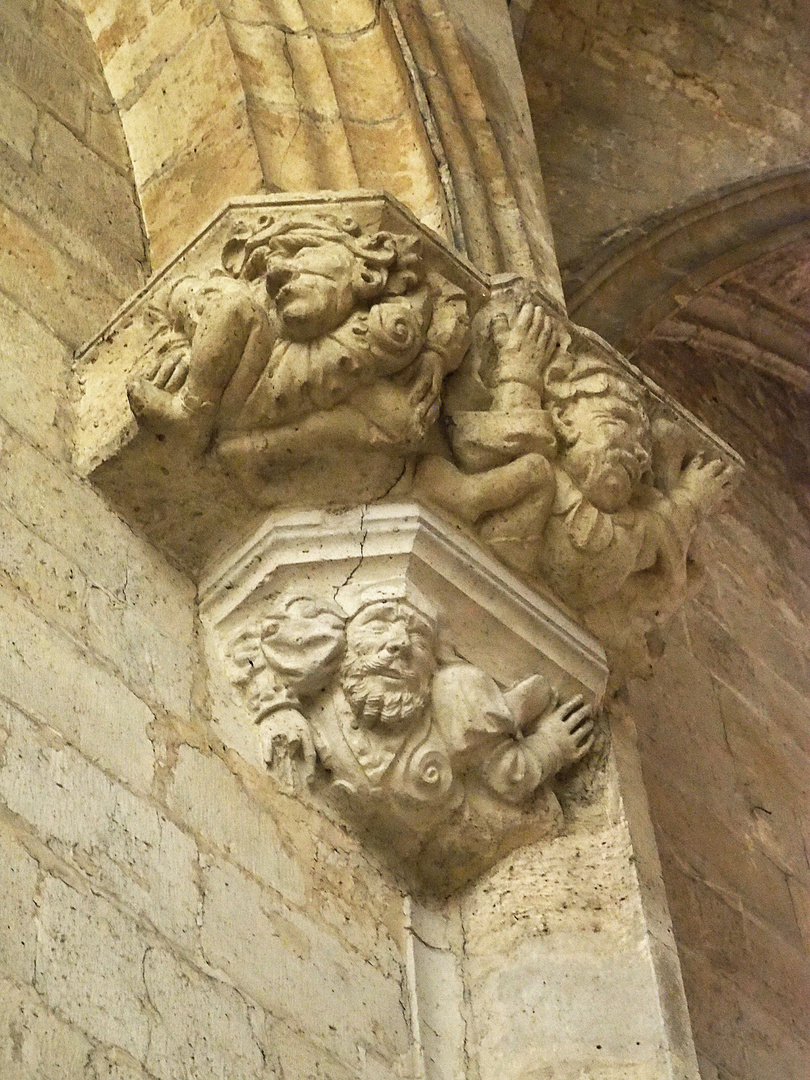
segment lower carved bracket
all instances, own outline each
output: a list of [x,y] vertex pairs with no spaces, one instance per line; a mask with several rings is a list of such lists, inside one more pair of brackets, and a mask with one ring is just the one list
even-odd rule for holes
[[444,894],[464,885],[509,850],[532,839],[561,832],[567,805],[589,799],[602,740],[594,715],[606,683],[607,669],[600,646],[555,606],[540,599],[457,530],[414,504],[388,504],[345,513],[280,513],[270,518],[247,545],[221,560],[201,588],[201,610],[211,671],[215,718],[223,737],[250,758],[262,760],[285,789],[328,804],[351,821],[411,883]]

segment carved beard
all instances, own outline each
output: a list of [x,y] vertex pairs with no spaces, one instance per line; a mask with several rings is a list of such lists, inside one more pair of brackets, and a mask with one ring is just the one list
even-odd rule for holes
[[[366,657],[353,655],[346,658],[341,669],[340,678],[342,688],[359,725],[369,729],[381,724],[384,728],[405,728],[422,715],[428,703],[430,691],[429,672],[419,667],[405,669],[393,675],[383,673],[381,661],[376,656]],[[390,672],[390,662],[386,670]]]

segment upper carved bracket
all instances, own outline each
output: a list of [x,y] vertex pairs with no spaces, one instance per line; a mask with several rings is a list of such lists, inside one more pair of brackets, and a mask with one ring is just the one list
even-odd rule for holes
[[650,638],[681,604],[697,569],[692,542],[699,524],[729,495],[740,464],[732,452],[596,335],[569,322],[538,288],[518,278],[486,279],[387,195],[360,193],[260,196],[234,201],[126,307],[78,360],[76,449],[79,466],[174,559],[195,571],[222,545],[241,536],[256,516],[276,507],[346,507],[406,496],[437,507],[537,589],[550,591],[604,642],[615,667],[643,674],[648,667]]

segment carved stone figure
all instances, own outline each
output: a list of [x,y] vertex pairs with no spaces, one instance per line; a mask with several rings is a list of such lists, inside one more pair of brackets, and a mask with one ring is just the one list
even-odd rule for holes
[[534,674],[505,691],[488,674],[456,657],[440,661],[436,617],[427,601],[408,588],[382,585],[366,589],[350,618],[332,601],[297,595],[280,598],[262,618],[240,632],[231,647],[234,675],[260,731],[266,764],[291,789],[305,781],[326,786],[370,831],[435,879],[436,867],[444,866],[443,881],[492,859],[524,836],[531,818],[546,816],[545,827],[556,825],[560,809],[547,785],[557,774],[584,759],[594,739],[590,708],[580,695],[562,704],[545,678]]
[[545,582],[576,611],[627,669],[643,674],[647,662],[646,635],[682,604],[691,572],[690,545],[699,522],[718,507],[730,492],[736,468],[689,446],[680,426],[661,416],[651,423],[644,385],[619,365],[603,341],[580,330],[575,335],[524,291],[494,304],[483,315],[477,343],[446,398],[455,464],[436,457],[424,460],[417,484],[425,495],[471,524],[506,563],[534,581]]
[[194,574],[218,551],[252,526],[258,508],[342,508],[410,498],[439,507],[539,591],[551,593],[606,645],[618,677],[649,672],[651,641],[684,599],[697,570],[692,543],[699,523],[728,497],[737,470],[732,453],[668,400],[597,336],[573,324],[531,283],[515,278],[486,280],[385,195],[359,192],[325,196],[262,195],[228,208],[89,350],[78,377],[85,389],[76,439],[88,468],[116,505]]
[[466,300],[463,293],[436,273],[426,271],[418,237],[381,230],[363,230],[353,219],[322,213],[297,214],[288,210],[247,235],[230,239],[223,250],[223,270],[181,278],[171,289],[159,314],[152,365],[128,386],[130,405],[141,423],[162,436],[176,436],[201,454],[213,444],[227,469],[238,476],[256,503],[273,502],[272,473],[303,460],[350,455],[356,449],[403,457],[416,453],[438,415],[443,377],[458,366],[466,347]]

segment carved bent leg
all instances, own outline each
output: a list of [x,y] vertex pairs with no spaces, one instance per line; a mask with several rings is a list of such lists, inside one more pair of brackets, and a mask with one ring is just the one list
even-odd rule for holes
[[554,492],[554,472],[548,461],[541,454],[531,453],[506,464],[481,473],[465,474],[449,461],[439,456],[426,457],[418,465],[415,482],[415,491],[434,503],[472,525],[485,515],[511,508],[521,510],[529,496],[536,496],[529,502],[534,509],[530,512],[540,521],[540,530],[545,522]]
[[[198,452],[203,452],[209,445],[215,426],[222,421],[222,404],[238,408],[260,375],[269,358],[273,340],[266,314],[250,298],[228,296],[218,303],[211,304],[194,335],[190,351],[185,350],[162,363],[156,372],[137,380],[129,387],[128,394],[132,409],[138,419],[158,434],[177,435],[190,442]],[[232,379],[238,384],[232,389],[230,385]]]

